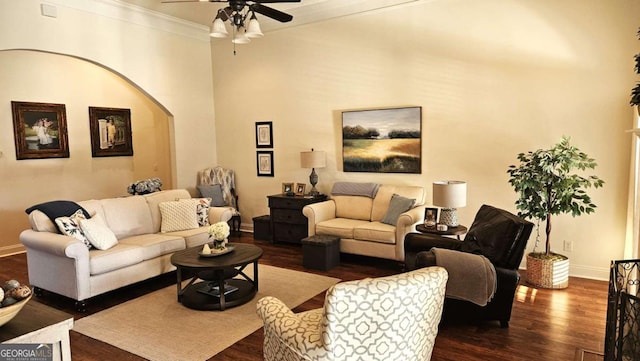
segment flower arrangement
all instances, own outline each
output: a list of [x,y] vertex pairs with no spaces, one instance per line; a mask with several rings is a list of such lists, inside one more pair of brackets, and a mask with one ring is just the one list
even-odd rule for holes
[[161,190],[162,182],[159,178],[151,178],[135,182],[129,185],[127,189],[127,192],[132,195],[139,195],[151,193]]
[[208,227],[209,239],[213,238],[213,243],[214,249],[224,249],[226,248],[225,244],[228,237],[230,233],[230,229],[229,225],[225,222],[218,222]]

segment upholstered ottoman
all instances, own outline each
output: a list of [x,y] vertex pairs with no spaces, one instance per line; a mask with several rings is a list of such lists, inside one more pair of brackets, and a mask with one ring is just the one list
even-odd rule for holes
[[335,236],[321,235],[314,235],[301,240],[303,251],[303,266],[306,268],[322,270],[326,271],[340,264],[340,238]]
[[254,230],[254,239],[259,240],[272,241],[270,221],[270,215],[262,215],[264,216],[255,217],[253,218]]

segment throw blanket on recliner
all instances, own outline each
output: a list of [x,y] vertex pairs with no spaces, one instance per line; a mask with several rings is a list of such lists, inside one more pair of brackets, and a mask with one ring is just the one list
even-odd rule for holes
[[485,256],[440,248],[432,248],[431,250],[435,256],[437,265],[445,268],[449,274],[449,277],[446,288],[446,297],[448,297],[471,302],[480,306],[485,306],[493,297],[496,287],[496,275],[495,268]]
[[365,183],[343,182],[336,182],[333,186],[331,193],[333,195],[365,196],[374,199],[380,186],[380,184],[372,183]]

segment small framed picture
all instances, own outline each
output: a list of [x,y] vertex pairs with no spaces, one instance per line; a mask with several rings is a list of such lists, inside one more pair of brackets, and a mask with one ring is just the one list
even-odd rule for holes
[[256,151],[257,167],[257,176],[270,177],[274,177],[273,151]]
[[256,134],[256,148],[273,148],[273,138],[272,121],[266,121],[264,122],[256,122],[255,124],[256,130],[255,128]]
[[435,227],[438,221],[438,215],[439,209],[437,208],[425,208],[424,225],[428,227]]
[[293,191],[294,183],[282,183],[282,193],[286,195],[292,194],[294,193]]
[[295,194],[298,195],[304,195],[306,187],[306,183],[296,183],[295,190]]
[[16,160],[29,159],[58,158],[69,158],[69,151],[67,135],[66,116],[66,109],[64,104],[41,103],[11,101],[12,109],[16,155]]

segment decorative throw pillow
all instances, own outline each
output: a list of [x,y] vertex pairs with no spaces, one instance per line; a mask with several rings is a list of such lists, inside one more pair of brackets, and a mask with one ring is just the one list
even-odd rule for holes
[[207,198],[211,198],[211,206],[217,207],[221,206],[225,206],[226,204],[223,197],[222,189],[220,184],[213,185],[201,185],[197,187],[202,197]]
[[196,214],[196,206],[194,202],[169,201],[159,203],[159,207],[161,214],[161,233],[191,229],[194,229],[199,227]]
[[208,219],[211,200],[210,198],[192,198],[188,199],[181,199],[178,201],[185,202],[190,202],[195,204],[196,208],[196,215],[199,226],[209,226],[209,219]]
[[75,213],[69,216],[57,217],[55,220],[56,225],[62,234],[69,236],[81,241],[90,249],[92,248],[92,245],[87,238],[81,229],[79,224],[81,220],[87,219],[84,214],[83,210],[78,209]]
[[80,220],[80,227],[91,244],[96,248],[100,250],[106,250],[116,245],[118,241],[114,233],[108,227],[99,215],[96,215],[89,219],[84,219]]
[[413,207],[415,203],[415,199],[406,198],[394,193],[392,196],[387,213],[380,222],[395,226],[400,214],[405,212]]

